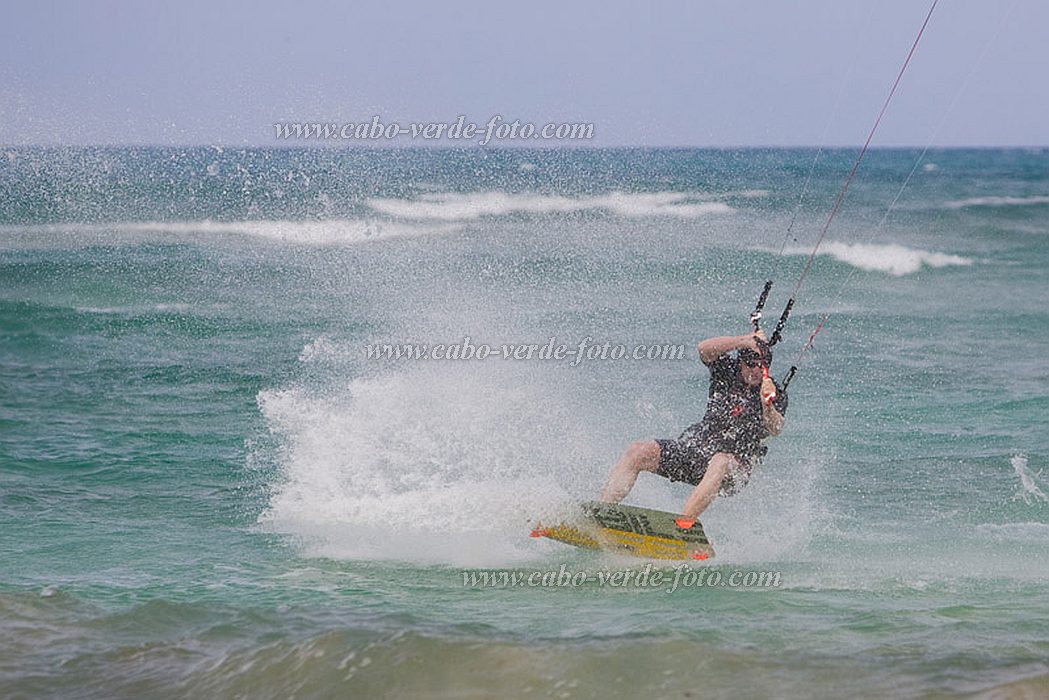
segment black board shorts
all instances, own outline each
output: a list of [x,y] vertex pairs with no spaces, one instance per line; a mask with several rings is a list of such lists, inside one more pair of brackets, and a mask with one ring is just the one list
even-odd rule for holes
[[655,473],[672,481],[686,482],[695,485],[699,484],[706,472],[710,459],[720,451],[717,446],[709,442],[696,439],[686,435],[676,439],[657,439],[660,449],[659,465]]
[[698,485],[706,473],[710,459],[719,452],[731,454],[741,465],[737,473],[729,472],[722,481],[720,492],[724,495],[733,495],[748,482],[750,472],[754,465],[760,462],[767,448],[762,445],[755,454],[741,455],[696,431],[691,428],[677,439],[657,439],[660,449],[659,463],[655,474],[671,480]]

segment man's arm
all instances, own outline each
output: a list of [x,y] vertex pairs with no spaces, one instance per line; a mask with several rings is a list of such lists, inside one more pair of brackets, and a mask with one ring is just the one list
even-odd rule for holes
[[764,341],[765,337],[763,332],[759,330],[755,333],[750,333],[738,336],[722,336],[710,338],[702,341],[698,344],[698,349],[701,360],[705,365],[710,365],[720,357],[730,352],[742,349],[750,349],[756,351],[760,351],[754,337],[756,337]]
[[764,425],[770,436],[777,436],[781,433],[786,418],[776,410],[771,402],[763,402],[762,414]]
[[760,391],[762,407],[762,416],[764,425],[770,436],[778,436],[782,431],[785,418],[773,405],[773,401],[777,394],[777,388],[773,380],[769,377],[765,377],[762,382]]

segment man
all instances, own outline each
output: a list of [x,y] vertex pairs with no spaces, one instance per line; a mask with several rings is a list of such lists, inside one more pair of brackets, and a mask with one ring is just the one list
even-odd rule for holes
[[700,513],[708,507],[720,490],[729,496],[734,493],[749,480],[750,470],[760,461],[767,449],[762,443],[767,437],[781,434],[788,397],[766,373],[772,355],[764,335],[760,330],[752,334],[710,338],[698,344],[700,359],[710,370],[711,378],[707,408],[702,420],[686,429],[677,440],[664,439],[636,442],[630,445],[613,469],[601,496],[603,502],[619,502],[629,493],[641,471],[648,471],[675,481],[683,481],[696,485],[682,508],[682,517],[675,522],[682,528],[691,527]]

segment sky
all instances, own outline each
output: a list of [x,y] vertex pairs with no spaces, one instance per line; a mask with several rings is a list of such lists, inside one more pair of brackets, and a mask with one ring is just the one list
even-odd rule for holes
[[[507,3],[405,0],[393,2],[300,2],[189,0],[167,3],[125,0],[16,0],[6,6],[0,26],[0,145],[143,145],[303,146],[320,142],[277,139],[275,124],[289,122],[357,123],[378,117],[383,125],[455,121],[461,115],[482,126],[497,115],[508,123],[593,123],[593,139],[569,142],[502,141],[500,146],[853,146],[863,142],[931,4],[930,0],[730,0],[632,2],[600,1]],[[941,0],[874,142],[875,146],[1049,146],[1049,40],[1049,3],[1042,0]],[[389,141],[327,141],[326,145],[434,145],[408,136]]]

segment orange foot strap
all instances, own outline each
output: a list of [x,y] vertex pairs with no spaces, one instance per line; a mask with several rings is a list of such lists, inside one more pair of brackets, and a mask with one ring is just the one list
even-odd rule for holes
[[679,528],[684,529],[688,529],[692,527],[695,523],[695,519],[688,519],[683,517],[681,518],[675,519],[675,523]]

